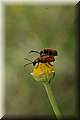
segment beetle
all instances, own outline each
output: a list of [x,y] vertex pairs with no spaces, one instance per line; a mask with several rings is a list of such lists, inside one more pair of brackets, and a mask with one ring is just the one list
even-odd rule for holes
[[37,58],[33,61],[30,60],[26,58],[23,59],[30,61],[30,63],[24,65],[25,68],[26,65],[33,64],[33,66],[35,66],[37,62],[38,64],[41,63],[49,63],[51,65],[50,61],[51,62],[54,62],[55,60],[54,56],[47,55],[43,55]]
[[51,48],[45,48],[39,52],[34,50],[32,50],[28,53],[36,52],[34,53],[39,53],[41,57],[43,55],[44,55],[57,56],[58,54],[56,50]]

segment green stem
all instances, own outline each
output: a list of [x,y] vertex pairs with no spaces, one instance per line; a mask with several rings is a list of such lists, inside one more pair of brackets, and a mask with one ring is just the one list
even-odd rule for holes
[[60,118],[61,116],[61,114],[58,107],[54,96],[50,85],[49,83],[43,82],[43,84],[45,88],[49,99],[52,106],[54,112],[57,118]]

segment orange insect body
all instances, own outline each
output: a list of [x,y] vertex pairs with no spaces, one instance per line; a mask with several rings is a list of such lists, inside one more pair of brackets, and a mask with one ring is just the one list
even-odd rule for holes
[[43,55],[37,58],[33,61],[33,65],[35,65],[37,62],[39,65],[40,61],[42,63],[47,63],[48,61],[48,63],[56,61],[55,60],[53,56],[45,55],[47,56]]
[[43,63],[47,62],[51,62],[55,61],[54,57],[53,56],[45,55],[47,56],[44,55],[42,56],[37,58],[35,61]]

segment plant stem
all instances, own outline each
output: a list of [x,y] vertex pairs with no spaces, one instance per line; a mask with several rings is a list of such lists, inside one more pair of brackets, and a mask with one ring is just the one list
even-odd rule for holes
[[57,118],[60,118],[61,116],[61,114],[58,107],[54,96],[50,85],[47,81],[47,83],[45,82],[43,82],[43,84],[45,88],[49,99],[52,106],[54,112]]

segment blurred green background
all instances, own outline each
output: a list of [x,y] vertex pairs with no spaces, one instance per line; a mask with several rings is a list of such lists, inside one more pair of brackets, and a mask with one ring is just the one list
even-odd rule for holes
[[15,5],[5,5],[5,64],[6,62],[5,76],[6,80],[5,85],[5,110],[7,114],[18,115],[34,116],[34,115],[38,116],[43,115],[53,115],[53,113],[52,108],[50,104],[45,90],[42,84],[37,82],[33,78],[30,74],[32,71],[33,67],[34,66],[30,65],[25,68],[24,69],[24,65],[27,61],[24,60],[24,56],[32,60],[36,58],[39,55],[35,53],[31,54],[27,54],[31,49],[40,51],[41,50],[46,47],[50,48],[54,48],[58,51],[58,55],[55,59],[57,60],[54,63],[56,74],[55,79],[51,81],[51,86],[56,98],[56,100],[63,115],[68,116],[76,116],[76,97],[75,76],[75,33],[74,29],[75,17],[75,10],[73,6],[69,5],[23,5],[17,5],[13,4]]

